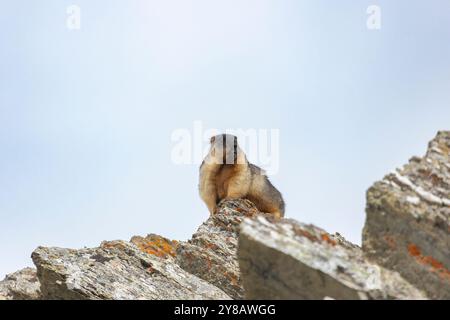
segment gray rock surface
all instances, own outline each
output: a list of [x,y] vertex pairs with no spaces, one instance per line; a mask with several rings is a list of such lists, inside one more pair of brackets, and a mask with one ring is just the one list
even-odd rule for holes
[[417,287],[426,291],[431,298],[439,298],[450,299],[450,131],[441,131],[429,144],[426,154],[423,158],[413,157],[406,166],[385,176],[383,180],[375,183],[367,192],[366,222],[363,233],[363,249],[370,258],[386,267],[399,272],[406,279]]
[[38,270],[27,268],[7,276],[0,284],[0,299],[243,299],[423,299],[427,298],[450,299],[450,131],[439,133],[430,143],[424,158],[413,157],[404,167],[389,174],[370,188],[367,193],[366,223],[363,232],[363,249],[347,241],[338,234],[332,235],[317,227],[286,219],[276,220],[260,211],[248,200],[223,201],[219,204],[218,212],[203,223],[188,241],[177,242],[152,233],[145,237],[135,236],[129,241],[117,241],[103,242],[99,248],[71,249],[38,247],[31,256]]
[[31,268],[25,268],[18,271],[7,275],[3,281],[0,281],[0,300],[36,300],[40,298],[40,284],[37,277],[35,269]]
[[176,261],[184,270],[197,276],[220,288],[234,299],[239,299],[243,298],[243,289],[240,278],[239,265],[237,259],[237,249],[239,228],[240,224],[245,217],[249,217],[257,215],[262,215],[254,205],[249,200],[230,200],[228,201],[222,201],[219,205],[217,214],[211,216],[199,227],[197,231],[188,242],[181,242],[178,246],[176,256]]
[[117,299],[121,300],[140,299],[230,299],[224,292],[210,284],[184,271],[170,260],[143,252],[134,244],[123,241],[114,241],[110,242],[103,242],[100,247],[80,250],[56,248],[39,247],[32,253],[32,258],[37,268],[37,273],[41,286],[42,295],[44,299]]
[[241,229],[238,254],[243,285],[245,289],[245,296],[249,299],[323,299],[327,298],[338,299],[423,299],[427,297],[403,279],[398,273],[390,271],[368,261],[359,247],[348,242],[338,235],[331,235],[323,230],[312,225],[307,225],[291,220],[270,221],[262,216],[257,218],[244,220]]

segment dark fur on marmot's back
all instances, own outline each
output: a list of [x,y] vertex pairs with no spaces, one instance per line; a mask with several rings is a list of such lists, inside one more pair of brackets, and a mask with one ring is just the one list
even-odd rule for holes
[[211,145],[208,154],[200,167],[200,181],[199,186],[200,196],[206,204],[211,214],[215,213],[218,203],[224,199],[233,199],[244,198],[252,201],[261,212],[271,213],[276,217],[283,217],[285,210],[285,204],[281,194],[272,184],[261,168],[248,162],[244,152],[240,149],[235,136],[227,134],[223,134],[211,137]]

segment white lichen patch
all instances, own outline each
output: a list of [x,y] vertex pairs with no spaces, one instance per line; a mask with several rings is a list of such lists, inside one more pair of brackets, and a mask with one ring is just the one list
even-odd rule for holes
[[420,204],[420,198],[415,196],[407,196],[406,199],[407,202],[411,204],[416,205]]
[[421,187],[416,185],[406,177],[402,175],[398,172],[394,172],[394,175],[397,181],[403,185],[406,186],[416,193],[419,197],[426,201],[437,205],[450,206],[450,200],[448,199],[441,198],[435,195],[430,192],[425,190]]

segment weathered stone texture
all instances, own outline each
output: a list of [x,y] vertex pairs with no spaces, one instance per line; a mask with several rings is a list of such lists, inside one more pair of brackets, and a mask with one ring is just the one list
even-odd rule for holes
[[292,220],[270,221],[263,217],[258,217],[254,219],[247,219],[243,222],[239,240],[239,247],[238,254],[246,298],[251,299],[323,299],[327,298],[340,299],[426,299],[425,295],[407,282],[398,273],[390,271],[368,261],[359,247],[349,243],[339,236],[329,234],[323,230],[312,225],[305,225]]
[[217,214],[213,215],[203,223],[189,241],[180,243],[177,250],[176,261],[183,269],[219,287],[234,299],[241,299],[243,296],[243,290],[240,278],[239,266],[237,259],[237,249],[239,226],[244,218],[256,215],[261,214],[255,206],[248,200],[230,200],[220,202]]
[[3,281],[0,281],[0,300],[35,300],[40,299],[40,284],[37,277],[35,269],[31,268],[25,268],[18,271],[7,275]]
[[429,144],[426,155],[422,158],[414,157],[402,168],[386,176],[380,181],[375,183],[367,192],[367,204],[366,211],[367,217],[363,233],[363,250],[375,261],[386,267],[399,272],[403,277],[416,286],[426,291],[431,298],[441,298],[450,299],[450,131],[441,131]]
[[224,292],[208,283],[184,271],[169,259],[164,259],[154,255],[144,253],[133,244],[123,241],[113,241],[111,242],[103,242],[100,247],[80,250],[39,247],[32,253],[32,258],[37,268],[37,273],[41,286],[42,295],[44,299],[116,299],[120,300],[143,299],[230,299]]

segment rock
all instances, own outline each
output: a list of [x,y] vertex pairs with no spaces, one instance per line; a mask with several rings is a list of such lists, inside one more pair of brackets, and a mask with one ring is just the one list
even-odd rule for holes
[[37,268],[37,273],[41,286],[43,299],[152,299],[230,299],[224,292],[210,284],[184,271],[169,259],[165,259],[160,257],[142,252],[136,245],[123,241],[114,241],[110,242],[103,242],[100,247],[76,250],[71,249],[39,247],[32,253],[32,258]]
[[176,249],[178,245],[178,241],[168,239],[158,235],[154,234],[148,234],[145,238],[140,236],[133,236],[130,241],[136,245],[143,252],[163,258],[171,258],[175,257],[176,253]]
[[425,295],[402,278],[398,273],[390,271],[368,261],[359,247],[348,242],[339,235],[331,235],[323,230],[312,225],[301,224],[293,220],[284,219],[279,221],[270,220],[264,217],[259,217],[252,219],[245,219],[241,227],[238,255],[246,299],[404,299],[426,299]]
[[105,242],[98,248],[77,250],[56,248],[39,248],[31,255],[38,269],[38,275],[42,285],[43,296],[47,299],[219,299],[242,298],[243,294],[237,257],[237,242],[240,224],[244,218],[263,214],[248,200],[222,201],[216,215],[209,217],[199,228],[189,241],[185,242],[174,241],[151,233],[145,237],[135,236],[128,242],[123,241]]
[[189,241],[173,241],[152,233],[145,237],[135,236],[129,242],[119,241],[104,242],[98,248],[72,249],[38,247],[31,256],[38,270],[25,269],[6,277],[0,284],[0,299],[242,299],[418,299],[435,298],[450,299],[450,132],[439,132],[423,158],[414,157],[403,168],[388,175],[381,181],[375,183],[367,192],[367,218],[363,233],[363,249],[347,241],[338,234],[332,235],[317,227],[286,219],[277,220],[261,212],[248,200],[221,201],[217,213],[209,217],[198,229]]
[[367,192],[366,222],[363,233],[363,249],[370,258],[386,267],[399,272],[406,279],[417,287],[426,291],[431,298],[442,299],[450,299],[450,147],[450,131],[440,132],[429,144],[427,154],[422,158],[414,157],[403,168],[385,176],[383,180],[375,183]]
[[36,274],[36,270],[32,268],[25,268],[11,274],[7,275],[3,281],[0,281],[0,300],[36,300],[40,298],[40,285]]
[[255,206],[249,200],[231,200],[227,201],[222,201],[219,205],[217,214],[211,216],[199,227],[197,231],[188,242],[182,242],[178,245],[176,257],[176,261],[180,267],[188,272],[197,276],[220,288],[230,296],[235,299],[239,299],[243,298],[243,289],[240,278],[239,265],[237,259],[237,249],[239,226],[244,218],[253,216],[257,214],[261,214]]

